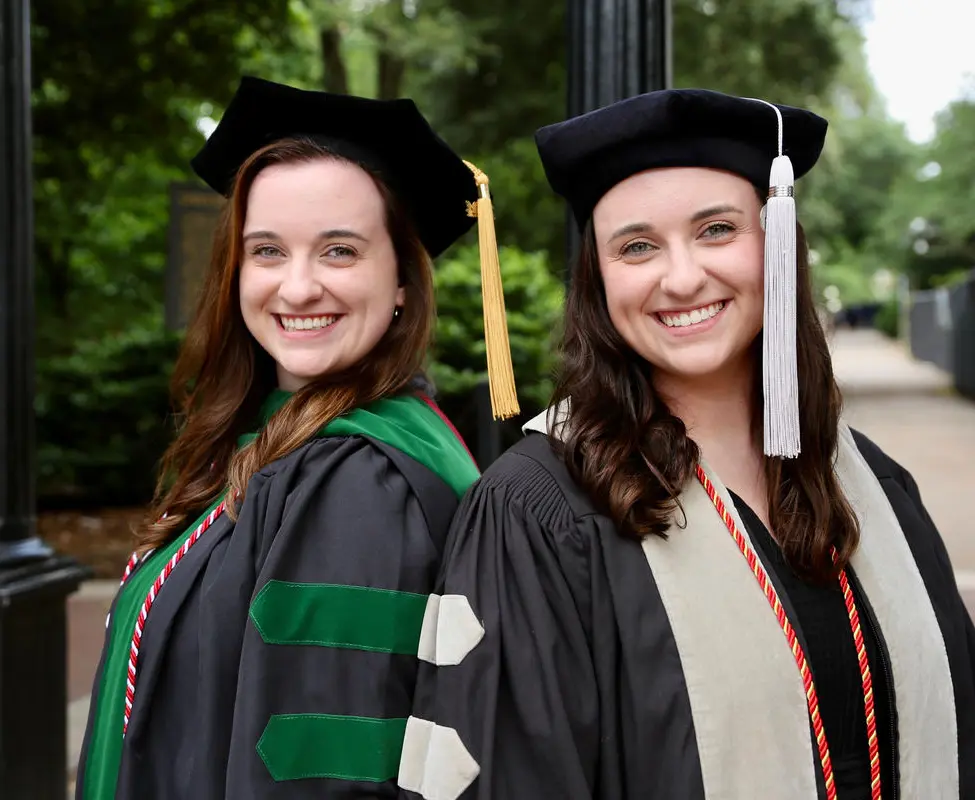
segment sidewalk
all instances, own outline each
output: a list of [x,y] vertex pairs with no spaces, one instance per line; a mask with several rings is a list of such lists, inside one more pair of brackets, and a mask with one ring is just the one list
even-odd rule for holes
[[67,611],[68,635],[68,697],[67,718],[68,736],[67,761],[69,776],[73,777],[80,753],[87,720],[91,688],[103,643],[106,617],[118,586],[118,581],[92,581],[86,583],[68,600]]

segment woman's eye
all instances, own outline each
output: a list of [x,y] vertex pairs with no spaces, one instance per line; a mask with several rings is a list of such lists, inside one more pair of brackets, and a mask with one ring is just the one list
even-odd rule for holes
[[348,260],[353,258],[357,255],[355,250],[353,248],[343,245],[333,245],[326,250],[324,254],[327,257],[334,260]]
[[720,238],[734,232],[735,228],[730,223],[722,222],[715,222],[707,225],[703,234],[706,238]]
[[625,256],[636,257],[649,255],[657,248],[648,241],[636,241],[626,244],[621,251],[621,256]]
[[265,244],[263,245],[258,245],[251,250],[251,255],[263,258],[273,258],[281,255],[280,249],[273,245]]

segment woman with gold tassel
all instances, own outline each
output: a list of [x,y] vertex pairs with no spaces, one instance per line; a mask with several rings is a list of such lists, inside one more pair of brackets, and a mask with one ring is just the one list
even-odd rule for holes
[[[217,230],[211,266],[175,372],[174,387],[181,414],[178,437],[163,459],[156,499],[111,610],[77,780],[78,800],[129,800],[395,797],[400,754],[419,661],[447,662],[464,642],[437,640],[441,616],[478,631],[468,606],[431,594],[451,513],[478,472],[463,442],[423,389],[422,371],[434,317],[432,260],[479,220],[485,245],[486,283],[498,282],[490,202],[484,174],[472,170],[440,139],[409,100],[380,101],[306,91],[245,77],[218,126],[192,164],[199,177],[229,199]],[[504,312],[496,296],[485,312],[494,331]]]
[[807,110],[690,88],[649,93],[540,130],[535,137],[549,181],[572,207],[583,241],[568,293],[560,377],[552,409],[527,424],[525,438],[490,466],[461,504],[450,531],[437,593],[465,598],[485,632],[456,664],[422,666],[399,777],[408,797],[432,800],[957,800],[975,797],[975,631],[956,587],[948,555],[910,474],[844,421],[826,340],[814,306],[806,242],[796,218],[793,181],[813,168],[824,145],[827,121]]

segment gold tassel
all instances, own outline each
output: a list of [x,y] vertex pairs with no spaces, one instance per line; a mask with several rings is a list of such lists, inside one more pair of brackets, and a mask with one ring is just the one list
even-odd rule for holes
[[489,190],[489,180],[485,173],[472,164],[464,161],[474,176],[478,189],[479,197],[475,204],[468,203],[467,215],[477,218],[481,269],[482,297],[488,375],[493,415],[495,419],[506,419],[520,414],[511,357],[504,298],[495,229],[493,207]]

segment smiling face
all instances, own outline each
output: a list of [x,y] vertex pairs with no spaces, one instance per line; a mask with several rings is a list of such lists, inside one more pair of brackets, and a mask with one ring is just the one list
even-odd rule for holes
[[392,322],[395,308],[403,304],[405,292],[399,285],[396,253],[386,225],[386,204],[375,182],[362,168],[343,160],[331,158],[267,166],[254,178],[247,199],[239,280],[240,305],[243,319],[252,336],[276,362],[279,387],[293,392],[314,380],[349,367],[366,357],[382,338]]
[[729,369],[747,368],[748,350],[763,326],[764,268],[764,235],[760,223],[761,204],[753,185],[732,173],[700,168],[667,168],[638,173],[613,187],[599,202],[593,211],[593,227],[610,320],[623,339],[665,379],[684,381],[716,376]]

